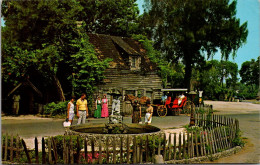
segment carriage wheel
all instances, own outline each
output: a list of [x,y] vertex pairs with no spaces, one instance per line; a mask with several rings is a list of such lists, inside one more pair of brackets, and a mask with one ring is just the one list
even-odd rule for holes
[[166,107],[162,106],[164,105],[159,105],[161,106],[158,106],[157,112],[158,116],[163,117],[165,117],[167,115],[167,111]]
[[192,114],[191,113],[192,104],[194,108],[195,107],[194,103],[191,101],[186,101],[183,106],[183,110],[184,114],[188,115]]

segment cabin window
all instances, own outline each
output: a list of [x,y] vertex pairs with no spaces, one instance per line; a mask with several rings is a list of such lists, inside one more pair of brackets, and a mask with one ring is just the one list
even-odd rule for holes
[[137,57],[132,57],[131,66],[132,68],[136,68],[137,61]]
[[130,56],[130,64],[131,70],[139,70],[140,69],[140,65],[141,59],[139,56]]

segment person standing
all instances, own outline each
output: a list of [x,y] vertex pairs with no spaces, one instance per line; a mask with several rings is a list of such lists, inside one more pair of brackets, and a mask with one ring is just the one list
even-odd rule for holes
[[133,109],[132,123],[139,123],[141,120],[141,105],[137,102],[139,101],[135,100],[132,105]]
[[147,101],[146,105],[147,105],[146,113],[145,118],[145,123],[149,125],[151,124],[153,111],[153,107],[151,105],[150,101]]
[[14,94],[12,100],[13,98],[13,108],[14,114],[18,115],[19,109],[19,105],[20,95],[18,94]]
[[97,118],[101,118],[101,100],[99,96],[98,95],[96,102],[95,100],[95,105],[96,109],[94,113],[94,117]]
[[72,124],[74,116],[74,106],[75,108],[74,104],[75,98],[76,97],[72,96],[70,102],[68,103],[67,110],[67,117],[70,123]]
[[182,99],[186,98],[185,97],[183,93],[182,94],[178,96],[178,105],[180,105],[182,101]]
[[103,95],[102,104],[102,108],[101,117],[105,117],[105,118],[109,116],[108,107],[108,99],[106,98],[106,94]]
[[88,113],[87,100],[84,98],[86,98],[86,94],[84,92],[81,96],[81,98],[77,100],[76,105],[77,115],[78,119],[78,123],[77,123],[78,125],[82,123],[83,124],[85,123],[86,117],[90,116],[89,115]]

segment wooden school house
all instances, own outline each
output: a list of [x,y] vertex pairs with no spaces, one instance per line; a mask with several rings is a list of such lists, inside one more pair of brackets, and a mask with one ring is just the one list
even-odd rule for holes
[[[124,37],[113,36],[100,34],[88,34],[90,43],[93,44],[100,60],[104,60],[106,58],[110,58],[113,60],[110,64],[109,68],[105,72],[105,78],[102,84],[98,85],[98,88],[94,95],[95,99],[99,95],[102,99],[103,94],[107,94],[107,97],[109,101],[109,110],[111,114],[111,106],[113,98],[112,93],[119,93],[123,97],[127,94],[132,94],[139,97],[143,96],[147,96],[151,98],[151,100],[160,99],[162,95],[161,91],[162,87],[162,82],[161,78],[157,75],[157,66],[149,60],[145,50],[139,42],[130,38]],[[121,101],[121,113],[124,115],[132,114],[132,108],[129,101]]]

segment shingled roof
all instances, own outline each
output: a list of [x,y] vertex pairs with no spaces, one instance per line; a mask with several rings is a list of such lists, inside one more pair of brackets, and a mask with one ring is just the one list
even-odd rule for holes
[[142,47],[140,43],[135,40],[131,38],[115,36],[106,35],[102,34],[98,34],[86,33],[88,34],[90,43],[94,46],[100,60],[104,60],[105,58],[109,58],[113,59],[113,60],[112,64],[114,68],[123,69],[129,69],[127,62],[125,57],[123,57],[121,51],[123,50],[127,55],[141,56],[141,66],[142,70],[147,71],[152,71],[157,69],[156,64],[152,63],[147,56],[146,53],[145,49]]

